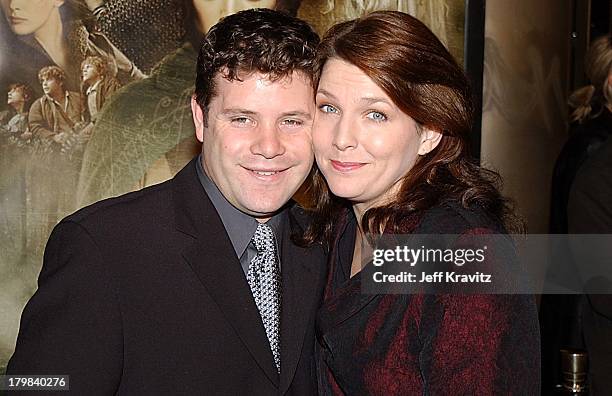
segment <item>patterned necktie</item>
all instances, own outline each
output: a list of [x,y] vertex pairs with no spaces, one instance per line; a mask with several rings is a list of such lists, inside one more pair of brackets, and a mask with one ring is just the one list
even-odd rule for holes
[[279,266],[277,260],[276,247],[273,230],[266,224],[260,222],[251,241],[254,245],[257,251],[257,255],[251,260],[247,275],[247,280],[252,292],[257,307],[260,313],[278,372],[280,372],[280,317],[281,295],[281,278]]

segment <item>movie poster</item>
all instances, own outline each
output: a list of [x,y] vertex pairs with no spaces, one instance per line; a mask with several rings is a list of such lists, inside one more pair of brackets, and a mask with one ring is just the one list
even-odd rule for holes
[[46,242],[55,224],[65,216],[93,202],[168,180],[201,150],[195,138],[189,102],[193,91],[198,44],[204,32],[221,17],[243,2],[245,7],[278,7],[308,20],[321,33],[338,21],[354,18],[374,10],[398,10],[412,14],[427,24],[448,47],[459,63],[463,63],[464,0],[274,0],[239,1],[233,2],[197,0],[0,0],[0,375],[4,370],[13,351],[23,306],[35,291]]

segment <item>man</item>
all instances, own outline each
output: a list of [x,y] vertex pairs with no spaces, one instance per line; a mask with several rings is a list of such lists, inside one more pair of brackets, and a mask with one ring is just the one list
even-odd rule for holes
[[197,67],[196,93],[192,106],[197,138],[203,142],[202,153],[168,182],[90,206],[65,219],[55,229],[48,244],[38,290],[24,310],[16,350],[7,367],[10,374],[43,373],[70,374],[70,388],[78,394],[246,394],[263,395],[316,393],[313,365],[314,318],[324,280],[324,253],[320,247],[302,248],[293,243],[290,234],[303,231],[303,212],[286,203],[306,178],[312,166],[311,127],[314,110],[312,83],[317,36],[305,22],[275,11],[258,9],[228,16],[210,30],[201,49]]
[[[38,76],[44,95],[33,103],[30,109],[28,118],[29,130],[25,137],[29,138],[31,133],[35,151],[46,154],[29,165],[28,176],[32,207],[44,217],[41,223],[47,223],[46,236],[54,224],[65,215],[73,211],[75,207],[75,196],[74,192],[78,178],[78,172],[83,144],[83,138],[81,134],[83,112],[80,94],[66,89],[67,76],[63,69],[56,66],[46,66],[39,71]],[[53,196],[48,195],[48,186],[52,186],[54,192]]]
[[12,114],[12,117],[4,117],[0,116],[1,122],[5,125],[0,125],[0,132],[3,132],[14,140],[20,137],[26,132],[28,125],[28,112],[29,108],[28,104],[31,99],[31,90],[27,85],[19,83],[10,84],[7,96],[7,105],[12,108],[12,112],[7,112],[7,116]]
[[107,66],[106,62],[102,57],[96,56],[89,56],[82,62],[81,67],[83,93],[86,99],[86,117],[91,123],[95,123],[96,118],[98,113],[102,108],[105,102],[116,90],[120,88],[120,84],[117,79],[107,73]]
[[53,147],[58,147],[66,143],[67,141],[74,132],[75,127],[81,122],[82,114],[82,110],[80,97],[78,93],[66,90],[65,86],[66,74],[62,69],[56,66],[48,66],[41,69],[38,74],[38,77],[42,87],[44,95],[33,103],[29,115],[29,121],[30,131],[43,142]]

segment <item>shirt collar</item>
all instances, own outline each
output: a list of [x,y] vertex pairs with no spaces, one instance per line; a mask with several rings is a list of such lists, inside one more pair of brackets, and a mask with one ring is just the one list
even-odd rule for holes
[[[64,95],[66,100],[65,101],[64,110],[66,110],[70,97],[69,92],[70,91],[66,90]],[[50,101],[56,105],[62,107],[60,103],[58,102],[48,94],[43,95]]]
[[86,90],[86,95],[90,95],[92,92],[96,92],[97,88],[101,82],[102,80],[100,79],[95,82],[97,83],[95,83]]
[[[220,217],[238,258],[240,258],[248,246],[257,228],[258,224],[257,220],[253,217],[237,209],[226,199],[218,188],[206,174],[202,166],[201,159],[202,159],[200,154],[196,161],[196,167],[198,178],[201,184]],[[284,217],[287,216],[287,209],[285,208],[270,218],[267,223],[273,230],[278,246],[281,242],[283,222]]]

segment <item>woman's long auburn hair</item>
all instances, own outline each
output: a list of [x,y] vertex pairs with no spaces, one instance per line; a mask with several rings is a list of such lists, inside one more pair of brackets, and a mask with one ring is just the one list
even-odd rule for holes
[[[472,127],[473,107],[469,83],[463,71],[441,42],[422,22],[407,14],[395,11],[378,11],[355,20],[340,23],[330,28],[323,38],[318,49],[318,80],[327,60],[333,58],[340,59],[358,67],[384,91],[402,111],[415,120],[420,130],[425,128],[439,132],[443,135],[437,147],[429,153],[418,158],[415,164],[403,178],[399,191],[393,202],[366,210],[361,223],[363,233],[406,233],[401,221],[445,201],[457,201],[467,208],[476,204],[502,223],[509,232],[523,232],[523,224],[514,214],[509,200],[499,193],[501,179],[497,173],[480,167],[469,154],[468,138]],[[333,224],[348,202],[333,196],[319,170],[315,169],[308,193],[312,199],[314,221],[304,236],[304,243],[331,242]]]

